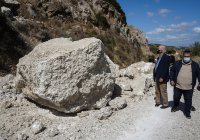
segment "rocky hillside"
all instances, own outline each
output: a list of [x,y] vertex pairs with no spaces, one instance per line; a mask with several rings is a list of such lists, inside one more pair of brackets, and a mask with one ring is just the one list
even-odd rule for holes
[[118,3],[114,0],[64,0],[1,0],[0,4],[1,10],[0,16],[1,22],[0,31],[1,35],[0,56],[2,58],[0,64],[0,71],[8,72],[15,72],[15,66],[18,62],[18,59],[29,52],[38,44],[53,38],[64,37],[70,37],[74,40],[78,40],[87,37],[95,37],[102,40],[106,47],[106,52],[111,59],[122,67],[125,67],[142,59],[143,53],[148,51],[147,42],[146,38],[143,35],[142,31],[139,30],[126,24],[126,16]]

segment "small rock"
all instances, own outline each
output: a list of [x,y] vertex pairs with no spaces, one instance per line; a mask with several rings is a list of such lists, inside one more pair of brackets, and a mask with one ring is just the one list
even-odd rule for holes
[[112,114],[113,113],[111,107],[105,107],[100,109],[100,114],[99,112],[98,118],[99,120],[103,120],[109,118]]
[[6,4],[19,5],[20,3],[16,0],[4,0],[4,1]]
[[14,105],[12,103],[8,101],[4,101],[3,103],[2,101],[1,108],[6,109],[10,108]]
[[0,136],[0,140],[7,140],[7,139]]
[[151,95],[151,87],[154,87],[155,85],[154,81],[153,80],[153,76],[152,75],[148,77],[147,77],[145,81],[144,95],[145,94]]
[[41,132],[45,129],[44,125],[39,121],[35,121],[31,126],[31,128],[34,134],[37,134]]
[[7,86],[7,85],[11,85],[12,84],[14,79],[14,75],[10,74],[7,75],[3,77],[1,77],[0,82],[0,88],[4,86],[6,86],[4,88],[8,87]]
[[48,136],[51,137],[53,137],[59,134],[59,130],[55,128],[51,128],[48,132]]
[[27,134],[22,133],[18,133],[17,136],[17,140],[27,140],[29,136],[25,135]]
[[9,85],[5,85],[2,87],[4,90],[11,89],[11,86]]
[[83,111],[82,112],[77,114],[80,118],[82,118],[90,115],[88,114],[90,113]]
[[137,68],[137,69],[140,73],[151,74],[153,71],[154,66],[153,63],[146,63],[142,61],[143,62],[140,62],[136,64]]
[[130,67],[127,67],[129,68],[119,70],[118,73],[119,77],[126,77],[130,79],[134,79],[136,73],[137,73],[135,69],[130,69]]
[[133,90],[130,84],[123,84],[125,85],[121,85],[122,89],[125,91],[133,91]]
[[1,12],[7,16],[9,16],[11,13],[11,9],[8,8],[3,6],[2,8],[1,6]]
[[128,105],[127,104],[126,100],[120,97],[116,97],[116,98],[110,101],[109,104],[113,110],[119,110],[124,108]]

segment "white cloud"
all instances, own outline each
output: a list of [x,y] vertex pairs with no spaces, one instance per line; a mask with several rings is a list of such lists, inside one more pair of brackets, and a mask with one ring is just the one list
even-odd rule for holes
[[147,12],[147,16],[151,17],[155,15],[154,14],[153,12]]
[[182,46],[186,46],[191,44],[197,40],[199,40],[200,38],[200,34],[189,33],[175,34],[170,34],[172,33],[165,35],[160,35],[156,37],[149,37],[149,39],[148,39],[150,43],[154,43],[165,44],[169,45]]
[[172,24],[168,26],[168,28],[175,29],[182,29],[187,27],[191,25],[191,23],[183,22],[182,23],[176,24]]
[[145,33],[148,34],[159,34],[166,31],[165,30],[164,28],[156,28],[156,29],[150,32]]
[[192,20],[192,24],[197,24],[198,22],[194,20],[193,22]]
[[163,17],[166,17],[167,15],[168,14],[172,11],[168,9],[160,9],[158,12],[159,15]]
[[148,38],[149,42],[154,43],[173,45],[179,46],[183,46],[188,45],[195,41],[200,39],[200,26],[197,24],[200,24],[196,21],[191,21],[189,22],[181,22],[177,24],[161,25],[148,32],[146,32],[146,36],[148,36]]
[[168,40],[175,40],[179,37],[172,35],[167,35],[164,37]]
[[165,26],[161,25],[160,27],[155,29],[152,31],[145,33],[148,34],[158,34],[162,33],[175,32],[181,32],[186,30],[194,26],[197,22],[198,21],[192,21],[190,22],[182,22],[178,24],[172,24]]
[[193,22],[182,22],[178,24],[172,24],[167,27],[169,29],[172,31],[182,31],[189,28],[193,26],[198,22],[195,21],[191,21]]
[[173,29],[169,28],[164,29],[169,32],[173,32]]
[[191,37],[190,36],[189,34],[179,34],[177,35],[166,35],[166,39],[165,37],[166,41],[178,41],[187,40]]
[[200,33],[200,27],[197,27],[193,28],[193,31],[197,33]]
[[172,42],[170,41],[175,42],[183,42],[181,41],[185,40],[183,41],[190,40],[193,36],[189,34],[179,34],[173,35],[169,34],[167,35],[163,36],[165,37],[159,38],[151,38],[151,41],[161,42],[165,43],[166,42]]

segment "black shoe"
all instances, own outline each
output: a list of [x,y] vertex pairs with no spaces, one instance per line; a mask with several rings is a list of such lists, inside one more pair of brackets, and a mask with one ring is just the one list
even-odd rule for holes
[[191,115],[187,113],[185,113],[185,117],[188,119],[191,119]]
[[195,107],[193,106],[191,106],[191,111],[196,111]]
[[170,106],[162,106],[159,108],[164,109],[165,109],[169,107]]
[[161,105],[156,103],[155,106],[156,107],[160,106]]
[[171,110],[171,112],[175,112],[179,109],[178,108],[177,106],[173,106]]

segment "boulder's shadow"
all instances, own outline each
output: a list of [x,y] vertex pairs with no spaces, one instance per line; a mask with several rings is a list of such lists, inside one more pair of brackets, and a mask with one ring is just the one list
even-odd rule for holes
[[77,115],[77,113],[68,113],[60,112],[56,110],[43,105],[39,104],[36,102],[26,97],[24,98],[26,99],[30,102],[34,104],[39,108],[46,109],[44,110],[49,110],[53,115],[61,117],[76,117]]
[[113,93],[112,98],[113,99],[117,97],[120,97],[122,93],[122,89],[119,85],[115,84]]
[[[56,110],[40,104],[36,102],[35,101],[30,99],[31,98],[23,97],[26,99],[30,102],[34,104],[38,107],[43,109],[48,110],[54,114],[55,116],[66,117],[76,117],[77,115],[77,113],[68,113],[60,112]],[[116,97],[120,97],[122,93],[122,89],[119,85],[115,84],[112,97],[112,100],[116,98]],[[84,111],[88,111],[86,110],[81,110]]]

